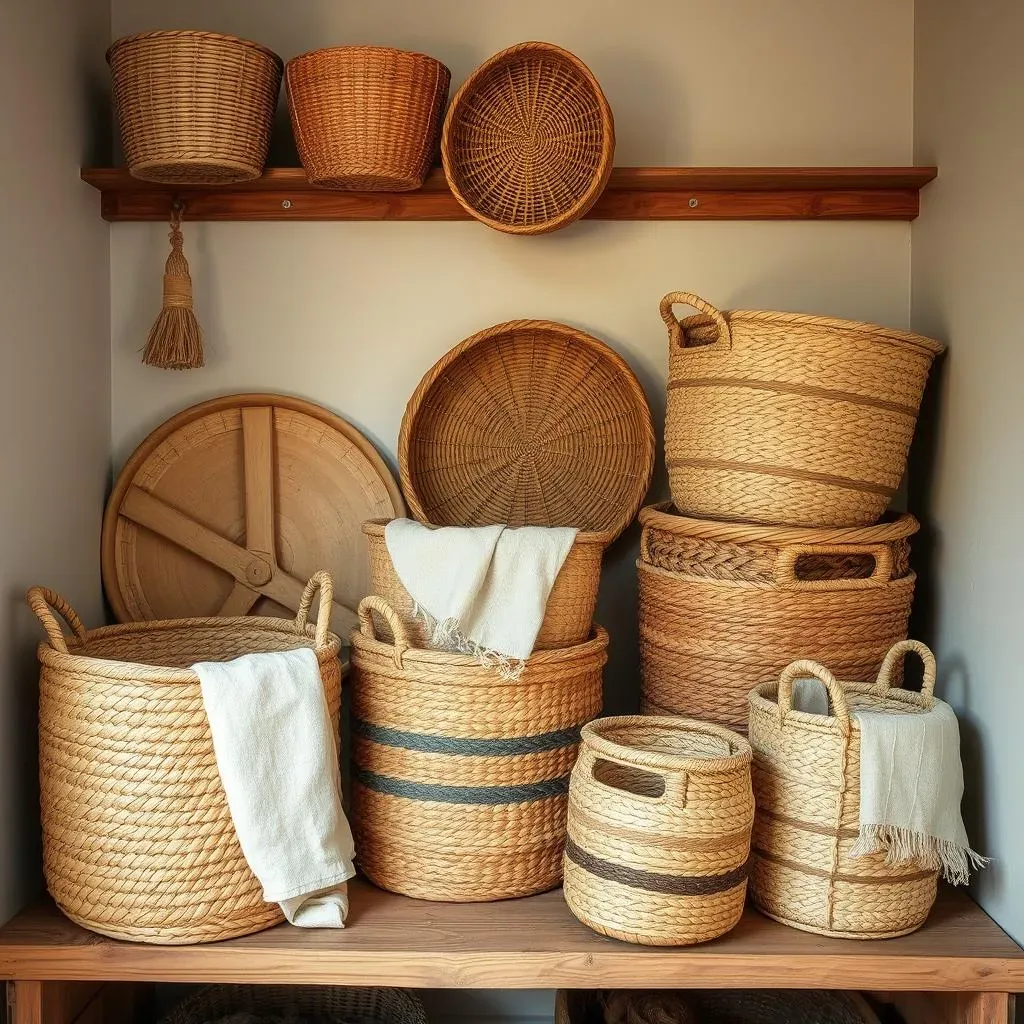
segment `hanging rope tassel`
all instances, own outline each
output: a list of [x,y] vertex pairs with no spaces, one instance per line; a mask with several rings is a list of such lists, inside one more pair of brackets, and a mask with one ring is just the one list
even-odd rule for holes
[[150,332],[143,357],[144,364],[169,369],[186,369],[204,366],[202,331],[193,310],[192,284],[187,261],[183,253],[183,236],[180,229],[183,204],[177,199],[172,206],[169,238],[172,250],[166,262],[163,283],[163,306]]

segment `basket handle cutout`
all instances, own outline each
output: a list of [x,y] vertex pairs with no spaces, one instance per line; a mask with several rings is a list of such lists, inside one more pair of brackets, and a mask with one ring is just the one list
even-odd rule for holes
[[671,775],[651,770],[614,757],[604,751],[592,755],[590,774],[594,782],[620,796],[624,793],[640,800],[653,803],[668,799],[681,806],[685,806],[687,784],[687,773],[679,772]]
[[70,628],[81,645],[86,646],[87,632],[78,615],[68,602],[54,591],[41,587],[33,587],[27,592],[26,599],[30,607],[42,624],[53,649],[63,654],[69,653],[66,639],[58,620],[53,613],[56,612]]
[[306,633],[308,616],[314,596],[319,589],[320,598],[315,630],[315,646],[319,648],[326,646],[333,603],[333,579],[330,573],[321,570],[314,574],[305,586],[294,623],[296,630],[302,634]]
[[[687,348],[680,320],[675,315],[672,307],[677,304],[687,305],[709,316],[717,327],[718,337],[713,346],[721,346],[727,349],[731,348],[732,343],[730,327],[723,313],[710,303],[693,293],[678,291],[665,294],[660,304],[660,314],[668,329],[670,343],[683,349]],[[701,346],[707,348],[712,346]]]
[[930,648],[921,641],[908,639],[897,643],[889,650],[881,666],[875,686],[876,690],[883,692],[894,686],[892,678],[896,668],[909,653],[917,654],[921,660],[924,670],[921,692],[926,697],[934,697],[934,690],[936,679],[936,659]]
[[[795,589],[832,591],[870,589],[886,586],[891,580],[894,569],[891,547],[883,544],[852,546],[848,545],[812,545],[793,545],[780,549],[774,568],[774,579],[779,586]],[[851,556],[866,555],[871,557],[874,563],[871,574],[867,577],[812,580],[802,578],[799,573],[799,562],[801,558],[812,556]]]
[[396,668],[403,669],[403,654],[413,646],[403,621],[396,611],[384,598],[377,596],[367,596],[359,603],[358,614],[361,633],[369,639],[379,642],[376,633],[371,612],[375,612],[385,619],[393,634],[393,658]]
[[780,675],[777,698],[780,714],[783,719],[793,710],[792,703],[794,684],[797,679],[812,678],[819,680],[826,688],[833,713],[844,735],[848,735],[850,728],[850,714],[845,692],[830,670],[819,663],[809,660],[798,660],[787,666]]

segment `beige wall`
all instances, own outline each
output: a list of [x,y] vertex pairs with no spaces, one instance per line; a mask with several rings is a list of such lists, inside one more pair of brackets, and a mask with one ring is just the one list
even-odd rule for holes
[[79,166],[90,157],[88,141],[94,139],[94,96],[105,109],[102,54],[109,31],[109,13],[104,0],[35,0],[0,5],[0,92],[7,98],[0,180],[3,205],[0,268],[3,362],[0,371],[0,463],[5,481],[0,491],[0,866],[0,922],[20,907],[40,888],[35,751],[35,646],[42,633],[22,600],[27,586],[44,582],[66,594],[93,625],[99,621],[98,535],[109,462],[110,414],[108,228],[99,218],[95,194],[78,180]]
[[913,228],[913,319],[915,328],[950,342],[936,401],[938,428],[931,443],[922,445],[920,502],[932,536],[930,576],[935,601],[919,608],[921,624],[937,645],[944,695],[959,708],[969,781],[965,807],[979,848],[997,858],[992,868],[979,876],[976,892],[985,907],[1020,941],[1024,941],[1024,820],[1021,810],[1021,722],[1024,715],[1024,675],[1020,647],[1024,609],[1024,549],[1020,527],[1024,490],[1024,339],[1020,310],[1021,276],[1024,269],[1024,99],[1024,70],[1018,49],[1024,36],[1024,6],[1017,0],[995,0],[970,4],[950,0],[918,0],[916,16],[916,151],[918,162],[938,163],[941,178],[925,192],[922,215]]

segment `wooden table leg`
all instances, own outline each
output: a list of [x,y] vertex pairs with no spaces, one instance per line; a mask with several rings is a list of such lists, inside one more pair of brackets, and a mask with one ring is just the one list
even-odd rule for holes
[[954,992],[938,993],[903,993],[882,993],[882,998],[896,1006],[908,1024],[1013,1024],[1014,995],[1002,992],[958,993]]

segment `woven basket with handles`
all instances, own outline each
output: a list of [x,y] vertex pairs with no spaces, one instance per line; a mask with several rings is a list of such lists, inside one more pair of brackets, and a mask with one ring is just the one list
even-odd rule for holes
[[[673,500],[682,513],[714,519],[818,527],[870,525],[880,518],[900,484],[929,367],[944,346],[920,335],[858,322],[772,311],[722,311],[690,292],[671,292],[661,300],[661,313],[669,332],[669,377],[665,432],[665,448]],[[672,310],[679,303],[702,311],[680,322]]]
[[[284,920],[277,904],[264,902],[261,885],[249,869],[238,842],[219,775],[197,675],[188,667],[199,661],[225,661],[248,654],[311,647],[316,653],[337,742],[341,693],[340,640],[328,631],[333,587],[330,575],[321,571],[307,583],[295,621],[257,617],[200,618],[124,624],[87,631],[69,604],[48,589],[32,588],[27,599],[46,630],[48,641],[40,643],[39,755],[44,868],[49,891],[62,911],[79,925],[114,938],[164,944],[207,942],[253,933]],[[321,599],[315,628],[307,619],[317,588]],[[63,634],[57,615],[71,627],[72,637]]]
[[743,913],[754,806],[750,774],[751,750],[744,738],[724,728],[687,719],[629,716],[601,719],[583,727],[581,753],[570,780],[567,841],[564,863],[564,895],[569,908],[581,921],[602,934],[647,945],[688,945],[716,938],[733,928]]
[[[399,616],[382,598],[368,597],[359,604],[360,629],[352,635],[352,703],[354,744],[353,820],[360,870],[379,887],[423,899],[454,902],[495,900],[546,891],[561,883],[568,779],[577,754],[580,728],[600,712],[608,636],[597,626],[589,640],[573,647],[537,652],[528,659],[520,680],[509,680],[470,657],[414,648]],[[375,637],[371,611],[388,620],[395,642],[387,645]]]
[[[824,935],[861,939],[896,937],[914,931],[924,923],[936,897],[938,872],[912,863],[887,864],[884,852],[855,857],[849,855],[859,831],[860,726],[853,712],[915,713],[932,707],[936,660],[927,646],[908,639],[892,646],[874,683],[838,682],[832,672],[817,662],[802,660],[789,665],[775,682],[760,685],[750,695],[749,739],[754,752],[753,777],[757,808],[751,862],[751,890],[757,909],[783,924]],[[800,678],[817,678],[827,688],[831,715],[809,714],[792,709],[793,686]],[[925,663],[921,694],[892,686],[895,667],[912,651]]]

